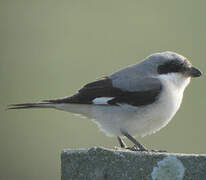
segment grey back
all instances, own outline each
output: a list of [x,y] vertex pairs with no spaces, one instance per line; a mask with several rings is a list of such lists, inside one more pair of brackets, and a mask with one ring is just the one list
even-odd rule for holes
[[[112,81],[113,86],[116,87],[127,90],[134,91],[139,90],[137,89],[142,89],[142,86],[145,86],[143,82],[148,81],[152,82],[153,80],[158,74],[157,70],[158,66],[168,61],[173,61],[171,60],[177,59],[184,62],[186,58],[176,53],[168,51],[165,51],[167,52],[153,54],[147,57],[139,63],[125,68],[114,73],[110,76],[109,77]],[[161,83],[159,81],[155,81],[157,84],[157,82]],[[153,85],[156,83],[152,83]],[[150,83],[146,83],[147,84],[149,84]]]

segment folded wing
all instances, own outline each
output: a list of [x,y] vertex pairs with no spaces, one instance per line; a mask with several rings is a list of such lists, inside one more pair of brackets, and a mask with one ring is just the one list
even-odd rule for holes
[[153,103],[160,93],[162,88],[161,83],[158,79],[152,78],[145,78],[134,83],[137,83],[137,90],[133,89],[132,91],[124,90],[120,88],[114,87],[112,83],[112,80],[107,77],[100,79],[91,83],[87,84],[82,88],[75,94],[73,96],[67,97],[61,99],[47,100],[43,102],[54,103],[68,103],[89,104],[102,104],[107,104],[112,105],[127,104],[135,106],[140,106],[149,104]]

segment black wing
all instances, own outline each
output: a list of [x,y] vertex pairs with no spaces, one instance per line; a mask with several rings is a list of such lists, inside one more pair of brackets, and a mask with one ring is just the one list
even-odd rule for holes
[[84,87],[80,89],[77,93],[70,97],[66,97],[61,99],[47,100],[43,101],[45,102],[54,103],[71,103],[86,104],[90,104],[94,103],[92,102],[95,98],[104,97],[113,97],[113,99],[109,100],[107,103],[111,105],[118,105],[119,103],[132,105],[135,106],[140,106],[149,104],[153,103],[159,94],[160,94],[162,86],[159,80],[152,78],[148,78],[144,79],[139,82],[138,82],[141,88],[136,91],[126,91],[112,86],[112,80],[107,77],[101,79],[85,85]]

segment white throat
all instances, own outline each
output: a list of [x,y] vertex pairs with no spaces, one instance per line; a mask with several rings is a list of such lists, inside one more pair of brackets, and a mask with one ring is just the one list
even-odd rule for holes
[[184,76],[183,74],[177,73],[169,73],[167,74],[159,75],[160,80],[165,81],[168,83],[170,83],[171,86],[172,84],[174,88],[179,91],[183,91],[181,92],[183,93],[185,89],[190,82],[190,79],[192,78]]

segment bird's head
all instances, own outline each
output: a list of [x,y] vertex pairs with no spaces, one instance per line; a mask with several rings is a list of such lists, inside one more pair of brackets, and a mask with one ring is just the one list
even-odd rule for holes
[[200,77],[202,74],[200,70],[192,65],[189,60],[185,57],[176,53],[167,51],[168,52],[158,53],[151,56],[156,56],[155,59],[158,58],[158,63],[157,70],[158,74],[165,74],[174,73],[181,74],[186,77]]
[[201,71],[197,68],[193,66],[187,58],[179,54],[173,52],[167,51],[166,52],[158,53],[153,54],[146,58],[143,64],[149,67],[147,72],[151,72],[151,75],[157,76],[162,78],[173,82],[180,87],[184,86],[185,88],[189,82],[191,78],[198,77],[202,75]]

